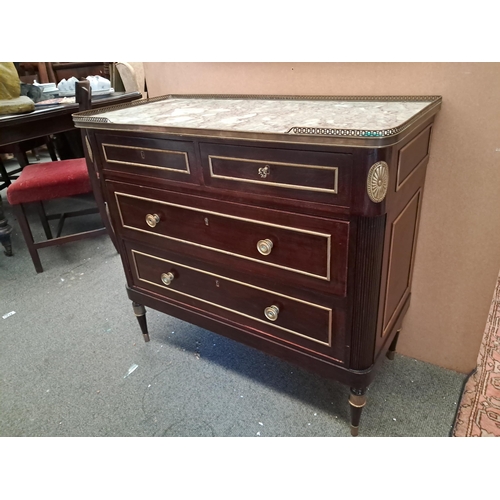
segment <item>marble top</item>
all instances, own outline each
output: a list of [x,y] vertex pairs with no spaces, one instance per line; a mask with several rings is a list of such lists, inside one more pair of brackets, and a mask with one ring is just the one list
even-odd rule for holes
[[[172,96],[138,105],[133,105],[113,110],[99,112],[96,116],[109,123],[122,125],[172,127],[240,132],[247,132],[289,134],[311,133],[333,133],[337,135],[340,130],[357,131],[359,135],[391,135],[398,128],[421,112],[434,101],[435,97],[400,100],[389,99],[371,100],[336,100],[297,98],[292,99],[252,98],[225,97],[219,98]],[[374,131],[376,133],[363,132],[359,131]]]

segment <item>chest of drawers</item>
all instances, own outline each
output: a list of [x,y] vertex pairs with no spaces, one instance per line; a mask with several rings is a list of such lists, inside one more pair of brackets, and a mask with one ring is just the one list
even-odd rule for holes
[[273,355],[350,386],[351,432],[356,436],[367,389],[385,355],[391,359],[410,300],[412,274],[432,126],[442,100],[435,96],[399,97],[168,96],[73,115],[76,126],[82,129],[89,172],[106,205],[127,282],[127,291],[145,339],[149,341],[145,305]]

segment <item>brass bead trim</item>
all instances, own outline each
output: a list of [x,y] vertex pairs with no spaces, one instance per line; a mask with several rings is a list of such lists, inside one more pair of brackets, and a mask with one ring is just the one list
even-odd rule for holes
[[[258,160],[242,158],[208,155],[209,163],[210,176],[214,178],[258,184],[269,186],[292,189],[319,192],[325,192],[334,194],[338,194],[338,167],[317,166],[317,165],[298,164],[278,162],[266,160]],[[275,165],[299,168],[306,168],[318,170],[330,170],[333,174],[333,184],[332,188],[318,188],[298,185],[256,180],[215,174],[213,168],[212,159],[226,160],[262,164],[264,164],[267,168],[270,165]]]
[[[330,347],[332,346],[332,309],[276,292],[213,273],[162,258],[131,249],[131,253],[136,275],[138,280],[171,292],[188,297],[219,308],[242,316],[292,334],[323,345]],[[281,297],[327,312],[328,316],[328,342],[322,341],[292,330],[288,329],[267,321],[221,305],[189,294],[145,279],[140,276],[136,259],[136,255],[142,255],[148,258],[153,259],[181,267],[217,278],[218,279],[228,281],[276,296]],[[340,359],[332,358],[337,361],[343,363]]]
[[[115,198],[120,217],[120,222],[124,228],[157,236],[168,239],[207,249],[270,266],[327,281],[330,281],[331,269],[331,235],[303,229],[263,222],[253,219],[244,218],[206,210],[199,209],[183,205],[160,201],[155,199],[147,198],[115,191]],[[309,234],[325,238],[326,244],[326,275],[313,274],[309,272],[288,267],[239,254],[213,247],[165,235],[157,232],[153,232],[125,224],[119,200],[119,196],[138,199],[146,201],[151,201],[160,204],[194,211],[210,215],[214,215],[226,218],[248,222],[270,227],[274,227],[304,234]]]
[[[101,145],[106,163],[111,163],[135,166],[146,168],[156,169],[170,171],[185,174],[191,174],[190,169],[188,156],[186,152],[150,148],[133,146],[128,146],[117,144],[102,143]],[[143,151],[159,152],[165,154],[176,154],[184,156],[186,167],[185,169],[176,169],[163,166],[148,164],[109,159],[107,155],[106,147],[110,148],[125,149],[129,149]]]
[[[105,123],[113,123],[107,118],[95,116],[96,115],[130,107],[171,99],[231,99],[254,100],[305,100],[342,101],[421,102],[429,102],[429,104],[438,104],[442,100],[441,96],[286,96],[264,95],[233,95],[188,94],[184,95],[167,95],[133,101],[129,103],[106,107],[95,110],[90,110],[73,114],[75,124],[84,122]],[[286,133],[290,135],[309,135],[329,137],[372,139],[388,138],[399,134],[418,118],[428,110],[424,108],[410,119],[398,126],[389,129],[373,130],[323,128],[296,126],[291,127]]]
[[[391,228],[391,238],[389,250],[389,255],[388,272],[386,282],[385,299],[385,303],[382,324],[383,329],[382,336],[384,336],[389,332],[403,305],[410,292],[413,275],[413,270],[415,258],[416,246],[421,209],[421,200],[422,188],[420,188],[411,199],[392,223]],[[387,310],[388,302],[388,296],[389,292],[388,285],[390,281],[391,273],[392,254],[394,246],[394,229],[396,224],[410,207],[417,197],[417,214],[414,228],[413,239],[413,243],[409,275],[407,286],[400,299],[394,311],[387,321],[388,312]]]

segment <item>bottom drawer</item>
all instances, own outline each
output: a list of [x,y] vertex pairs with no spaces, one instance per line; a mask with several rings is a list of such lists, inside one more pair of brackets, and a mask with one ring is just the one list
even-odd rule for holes
[[183,264],[178,257],[172,255],[167,258],[155,255],[143,249],[127,247],[135,287],[148,290],[185,305],[205,310],[285,341],[327,354],[339,361],[338,357],[332,356],[332,349],[339,339],[334,337],[339,327],[339,314],[336,310],[246,283],[196,267]]

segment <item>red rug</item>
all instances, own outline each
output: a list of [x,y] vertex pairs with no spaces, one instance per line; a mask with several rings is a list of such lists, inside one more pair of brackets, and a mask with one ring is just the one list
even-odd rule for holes
[[499,275],[494,293],[477,361],[477,368],[469,378],[464,388],[453,431],[451,436],[458,437],[500,437],[500,277]]

